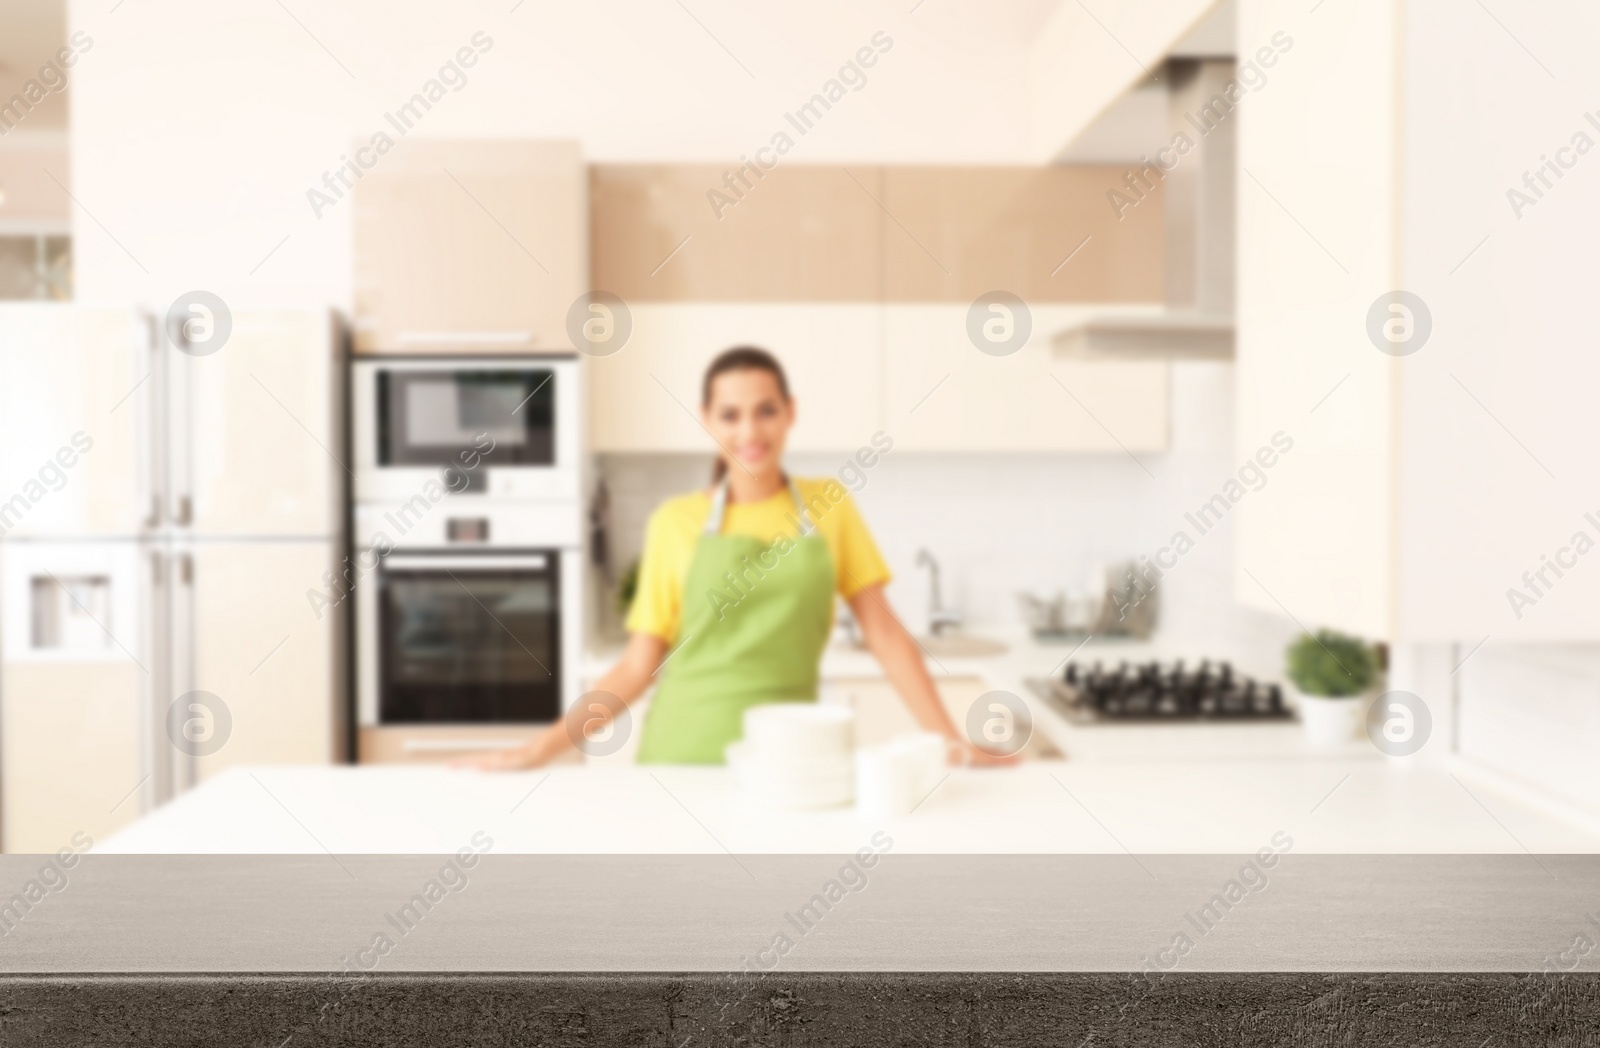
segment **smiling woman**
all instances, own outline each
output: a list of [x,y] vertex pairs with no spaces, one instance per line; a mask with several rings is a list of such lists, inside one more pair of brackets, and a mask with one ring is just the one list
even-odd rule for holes
[[624,706],[657,685],[637,751],[641,762],[720,764],[728,745],[740,739],[744,711],[767,702],[816,702],[821,656],[832,626],[836,594],[849,604],[868,645],[920,726],[947,739],[952,760],[1009,763],[968,743],[947,715],[915,643],[891,610],[883,591],[889,572],[849,494],[836,479],[792,479],[783,469],[781,456],[798,411],[781,364],[766,350],[745,346],[727,350],[710,363],[702,383],[701,423],[719,447],[710,488],[667,500],[650,517],[629,626],[630,640],[621,660],[569,714],[565,721],[516,751],[499,751],[470,762],[482,768],[534,767],[607,731],[607,721],[620,721]]

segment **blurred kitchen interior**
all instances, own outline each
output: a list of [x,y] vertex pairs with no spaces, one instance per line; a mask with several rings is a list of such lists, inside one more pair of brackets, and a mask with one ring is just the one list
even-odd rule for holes
[[[1013,690],[1033,708],[1035,756],[1095,754],[1097,729],[1127,761],[1202,751],[1221,761],[1382,758],[1360,733],[1320,755],[1294,719],[1284,651],[1305,630],[1332,629],[1374,643],[1390,689],[1420,695],[1431,720],[1419,763],[1471,773],[1533,811],[1600,827],[1592,754],[1600,740],[1600,574],[1583,563],[1534,589],[1524,580],[1586,524],[1594,466],[1582,426],[1593,381],[1595,176],[1581,165],[1534,207],[1508,208],[1506,191],[1585,124],[1553,72],[1586,68],[1581,35],[1556,32],[1557,12],[1514,14],[1523,48],[1493,19],[1435,1],[1289,7],[1252,0],[1080,4],[1050,0],[753,14],[705,5],[717,35],[673,5],[419,7],[402,19],[372,0],[302,10],[15,0],[0,15],[0,499],[13,508],[0,535],[0,847],[44,851],[82,827],[99,839],[212,777],[260,765],[427,763],[521,740],[581,696],[619,648],[627,586],[652,508],[708,479],[710,444],[694,416],[703,365],[727,345],[761,344],[784,360],[799,402],[792,471],[847,484],[895,573],[888,595],[925,647],[958,725],[981,693]],[[534,405],[506,440],[553,442],[552,459],[470,467],[413,521],[402,510],[439,467],[389,446],[406,382],[459,390],[486,373]],[[1177,661],[1259,683],[1267,723],[1174,737],[1160,710],[1070,709],[1050,682],[1098,664],[1182,677]],[[863,744],[911,726],[843,622],[824,667],[824,700],[854,705]],[[173,343],[169,311],[199,288],[227,305],[232,340],[214,357]],[[1376,344],[1368,312],[1397,288],[1425,301],[1432,330],[1415,356]],[[170,704],[196,691],[224,698],[229,745],[169,745]],[[620,297],[630,330],[619,349],[577,345],[570,316],[591,288]],[[999,290],[1024,302],[1021,349],[986,349],[970,331],[976,300]],[[475,608],[517,610],[515,646],[560,668],[535,695],[472,704],[517,690],[520,656]],[[457,547],[495,558],[464,599],[416,558]],[[405,615],[453,621],[445,651],[406,648]],[[362,560],[379,531],[400,543],[382,566]],[[471,680],[402,689],[448,663]],[[93,450],[56,460],[82,430]],[[893,449],[860,466],[876,433]],[[625,765],[630,747],[588,762]]]

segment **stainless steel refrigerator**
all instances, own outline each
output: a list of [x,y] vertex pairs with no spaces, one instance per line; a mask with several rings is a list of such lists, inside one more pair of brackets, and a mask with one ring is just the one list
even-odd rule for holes
[[54,852],[80,831],[98,839],[211,774],[242,764],[321,763],[344,759],[347,712],[346,613],[317,599],[341,571],[348,486],[343,415],[344,337],[334,314],[321,308],[235,309],[225,342],[201,348],[162,321],[130,308],[53,304],[0,305],[0,850]]

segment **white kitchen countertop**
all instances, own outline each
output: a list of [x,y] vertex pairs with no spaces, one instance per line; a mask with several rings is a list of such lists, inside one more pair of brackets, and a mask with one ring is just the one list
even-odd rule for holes
[[[1028,679],[1060,676],[1069,657],[1079,666],[1139,664],[1155,660],[1167,664],[1180,659],[1192,667],[1207,659],[1216,660],[1216,653],[1157,638],[1148,641],[1114,638],[1093,638],[1084,643],[1039,643],[1021,626],[971,627],[971,635],[1004,643],[1007,650],[997,655],[961,658],[942,656],[925,660],[935,679],[977,679],[989,690],[1003,690],[1024,699],[1033,715],[1035,730],[1057,750],[1075,761],[1193,759],[1381,759],[1381,755],[1363,740],[1332,753],[1307,746],[1298,722],[1136,723],[1074,725],[1027,686]],[[824,702],[829,700],[829,689],[844,681],[884,679],[882,667],[866,649],[835,643],[825,649],[821,666]],[[614,665],[621,648],[589,651],[581,669],[585,682],[592,682]],[[647,695],[635,705],[635,724],[641,723],[650,703]],[[1252,674],[1246,666],[1239,669],[1265,683],[1278,682],[1276,677]]]
[[[1028,703],[1038,732],[1071,760],[1124,760],[1129,757],[1162,760],[1169,758],[1326,758],[1329,752],[1308,748],[1298,724],[1281,722],[1090,725],[1073,725],[1026,685],[1029,678],[1059,677],[1070,658],[1080,666],[1158,661],[1168,664],[1178,658],[1194,667],[1205,659],[1216,661],[1216,653],[1157,638],[1146,640],[1095,637],[1085,643],[1040,643],[1020,626],[973,627],[966,631],[975,637],[990,638],[1006,645],[1004,653],[968,658],[937,657],[925,659],[933,679],[978,680],[990,691],[1009,691]],[[830,687],[851,680],[883,680],[883,668],[867,649],[831,642],[822,655],[822,701],[828,701]],[[616,664],[621,647],[587,652],[580,671],[587,686]],[[1360,741],[1335,754],[1351,758],[1379,758],[1377,751]],[[644,718],[650,699],[646,695],[636,706],[635,724]],[[1277,683],[1277,677],[1237,667],[1265,683]]]
[[1387,760],[1328,758],[1197,760],[1177,756],[1146,760],[1030,762],[1007,770],[954,770],[909,817],[874,822],[849,808],[799,814],[753,810],[737,794],[725,768],[657,766],[498,773],[419,767],[260,767],[228,770],[95,846],[100,853],[407,853],[455,851],[480,830],[492,836],[496,853],[853,853],[879,829],[888,830],[901,853],[1253,853],[1280,830],[1292,836],[1297,853],[1600,853],[1600,834],[1555,819],[1456,769],[1428,768]]

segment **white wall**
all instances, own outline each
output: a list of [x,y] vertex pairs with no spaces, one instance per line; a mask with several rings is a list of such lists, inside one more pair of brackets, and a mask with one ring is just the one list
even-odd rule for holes
[[301,27],[277,3],[225,4],[188,0],[119,5],[72,0],[69,21],[96,41],[77,65],[71,93],[79,287],[84,298],[141,298],[157,304],[196,286],[256,299],[308,297],[344,307],[350,299],[350,214],[343,204],[315,218],[306,194],[358,139],[364,141],[478,30],[494,41],[459,92],[447,94],[411,135],[578,138],[590,160],[706,161],[733,165],[789,126],[782,117],[806,101],[881,29],[894,40],[859,91],[848,93],[788,154],[796,162],[1016,163],[1030,157],[1023,55],[1032,25],[1049,5],[1019,5],[1013,17],[996,17],[984,3],[861,6],[840,0],[804,5],[746,5],[724,0],[672,3],[553,4],[504,0],[435,4],[350,0],[332,6],[287,0]]
[[[1233,366],[1219,363],[1183,363],[1173,365],[1171,451],[1140,456],[1150,475],[1121,453],[1105,455],[937,455],[891,452],[868,475],[867,483],[855,497],[894,574],[890,598],[911,628],[921,628],[927,605],[926,572],[914,566],[916,551],[927,546],[942,562],[946,600],[976,625],[1020,623],[1015,594],[1021,589],[1048,595],[1065,586],[1080,586],[1091,566],[1152,554],[1185,525],[1184,516],[1216,493],[1239,467],[1232,440]],[[1217,656],[1234,658],[1253,673],[1276,676],[1281,670],[1281,652],[1296,630],[1283,616],[1240,609],[1229,596],[1233,549],[1232,522],[1208,531],[1162,580],[1160,638]],[[711,457],[705,456],[607,456],[601,465],[612,493],[618,566],[638,555],[645,519],[660,499],[706,484]],[[831,476],[842,466],[842,458],[796,457],[788,465],[801,476]]]

